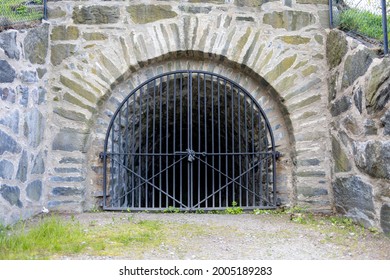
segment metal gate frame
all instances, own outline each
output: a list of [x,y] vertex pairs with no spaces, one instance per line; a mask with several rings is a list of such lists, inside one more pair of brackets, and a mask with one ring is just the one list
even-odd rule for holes
[[[201,209],[206,210],[226,209],[238,197],[237,205],[245,209],[272,209],[277,207],[276,186],[276,160],[280,155],[275,149],[274,136],[269,122],[262,108],[252,95],[234,81],[216,73],[193,70],[181,70],[161,74],[147,80],[134,89],[121,103],[112,117],[107,130],[103,152],[99,155],[103,162],[103,210],[161,210],[172,207],[188,211]],[[169,115],[173,111],[173,151],[169,151]],[[217,140],[219,148],[207,150],[207,144],[210,136],[205,129],[211,129],[211,144]],[[187,106],[187,135],[183,131],[183,111]],[[175,150],[179,144],[175,144],[177,123],[179,123],[180,137],[179,150]],[[187,188],[183,191],[183,163],[187,173]],[[221,128],[225,130],[225,152],[221,147]],[[228,127],[227,107],[231,105],[231,127]],[[198,147],[194,147],[193,133],[197,129],[198,135]],[[193,103],[198,102],[195,113],[197,118],[194,129]],[[209,186],[208,172],[212,172],[212,188],[209,193]],[[241,115],[245,115],[245,130],[241,131]],[[204,190],[200,188],[200,180],[203,175],[205,184]],[[162,133],[165,133],[166,148],[162,147]],[[216,98],[218,114],[214,114],[214,98]],[[234,152],[235,136],[238,140],[238,151]],[[206,103],[211,98],[211,117]],[[180,175],[177,179],[175,165],[179,165]],[[198,187],[194,193],[194,179],[198,180]],[[204,140],[206,149],[202,150],[200,142]],[[194,164],[197,160],[197,174],[194,174]],[[166,185],[162,185],[161,176],[165,176]],[[177,109],[180,109],[180,119],[176,119]],[[159,113],[159,122],[156,126],[156,112]],[[231,140],[228,137],[228,128],[232,130]],[[227,151],[230,140],[233,151]],[[172,90],[173,106],[169,105]],[[217,123],[218,134],[214,130],[214,123]],[[174,173],[173,178],[168,179],[170,171]],[[248,133],[252,133],[251,138],[248,145]],[[179,183],[179,194],[174,193]],[[162,121],[166,121],[164,132],[162,126]],[[211,127],[207,121],[208,117],[212,120]],[[235,174],[235,169],[238,165],[239,174]],[[242,141],[245,132],[247,142]],[[156,140],[159,136],[159,142],[156,150]],[[205,174],[201,174],[201,168],[205,168]],[[170,191],[170,179],[174,180]],[[247,116],[250,108],[251,121]],[[146,118],[146,124],[141,121],[142,117]],[[234,197],[228,201],[229,193]],[[226,195],[223,203],[222,192]],[[187,138],[187,143],[183,143],[183,138]],[[252,175],[252,183],[247,178]],[[238,133],[234,128],[238,124]],[[207,89],[207,82],[212,86]],[[253,132],[258,129],[258,136]],[[224,109],[221,104],[224,98]],[[225,170],[221,167],[225,162]],[[187,92],[182,90],[187,86]],[[241,146],[246,148],[241,152]],[[142,170],[142,160],[145,164]],[[161,167],[164,160],[166,165]],[[146,151],[142,152],[143,145]],[[151,125],[153,132],[149,131]],[[214,177],[219,175],[219,180]],[[203,85],[203,97],[201,89]],[[238,110],[234,111],[234,105]],[[255,123],[257,117],[259,123]]]

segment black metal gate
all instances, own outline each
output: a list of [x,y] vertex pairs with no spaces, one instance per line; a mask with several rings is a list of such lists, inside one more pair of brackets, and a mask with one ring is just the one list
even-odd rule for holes
[[104,145],[104,151],[101,155],[104,164],[103,187],[103,208],[109,210],[161,210],[171,207],[182,210],[205,210],[224,209],[234,204],[244,209],[265,208],[274,208],[276,204],[275,171],[276,152],[271,127],[262,108],[248,92],[235,82],[220,75],[208,72],[187,70],[166,73],[155,77],[141,84],[125,98],[113,116],[108,128]]

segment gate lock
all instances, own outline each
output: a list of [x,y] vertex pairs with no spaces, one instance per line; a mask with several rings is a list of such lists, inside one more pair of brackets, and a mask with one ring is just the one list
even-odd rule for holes
[[188,161],[191,162],[195,159],[195,151],[190,149],[186,149],[186,151],[188,155]]

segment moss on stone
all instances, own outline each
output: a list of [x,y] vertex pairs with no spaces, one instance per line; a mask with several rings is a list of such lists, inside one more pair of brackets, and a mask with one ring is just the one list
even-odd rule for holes
[[78,39],[79,35],[79,29],[75,26],[68,26],[60,25],[62,26],[57,26],[53,27],[51,34],[51,40],[74,40]]
[[305,77],[306,77],[312,74],[317,72],[318,68],[317,66],[311,65],[309,66],[302,71],[302,75]]
[[334,136],[332,136],[332,154],[333,154],[335,173],[342,172],[346,172],[351,170],[350,160],[342,149],[340,144]]
[[86,88],[82,85],[73,80],[62,75],[60,75],[60,82],[65,86],[72,90],[77,94],[89,101],[93,103],[96,103],[97,100],[96,96],[89,91],[85,89]]
[[306,37],[298,36],[284,36],[280,37],[282,41],[288,44],[298,45],[305,44],[309,43],[311,39]]
[[157,21],[159,20],[173,18],[177,16],[177,13],[172,10],[171,6],[167,5],[149,5],[142,4],[138,5],[128,6],[126,10],[130,15],[134,23],[139,24],[143,24]]
[[270,71],[265,75],[265,79],[270,83],[272,83],[274,81],[290,68],[294,63],[296,60],[297,56],[295,53],[295,55],[285,58]]

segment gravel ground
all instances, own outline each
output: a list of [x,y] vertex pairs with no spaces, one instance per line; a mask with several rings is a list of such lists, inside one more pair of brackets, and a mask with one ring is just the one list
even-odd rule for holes
[[[179,235],[173,233],[171,237],[175,240],[174,245],[167,245],[163,243],[158,247],[144,253],[142,259],[150,260],[157,259],[166,260],[177,259],[222,260],[227,259],[234,260],[257,259],[280,260],[320,260],[353,259],[390,260],[390,239],[382,234],[373,232],[357,227],[355,231],[339,226],[332,225],[329,219],[321,217],[316,217],[305,225],[292,221],[290,215],[285,213],[279,214],[264,214],[256,215],[252,214],[230,215],[213,214],[153,213],[134,213],[103,212],[99,213],[84,213],[72,217],[84,225],[97,221],[98,225],[105,225],[111,223],[127,223],[130,215],[133,221],[154,220],[174,225],[196,225],[193,227],[204,229],[200,232],[191,232],[191,226],[187,226],[185,231]],[[59,259],[134,259],[130,252],[128,254],[114,257],[85,255],[67,256],[60,256]]]

